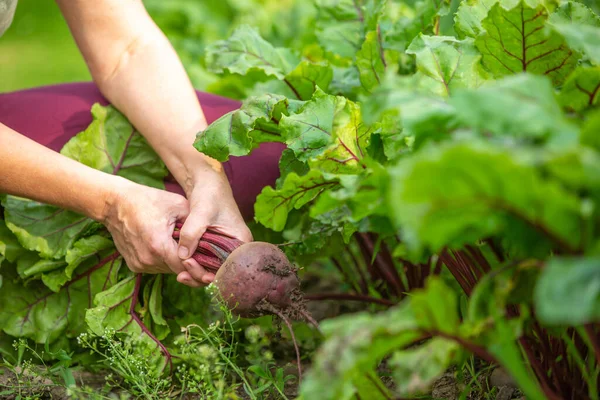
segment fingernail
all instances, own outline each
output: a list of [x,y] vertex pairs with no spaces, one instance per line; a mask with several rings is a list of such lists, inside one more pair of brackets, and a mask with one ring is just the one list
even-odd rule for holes
[[188,258],[188,250],[186,247],[182,246],[180,246],[178,252],[178,254],[181,259],[185,259]]

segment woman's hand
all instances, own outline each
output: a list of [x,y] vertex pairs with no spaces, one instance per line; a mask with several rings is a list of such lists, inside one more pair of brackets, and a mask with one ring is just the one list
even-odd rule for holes
[[190,286],[195,286],[199,282],[209,284],[214,278],[214,274],[208,272],[197,263],[191,256],[198,245],[199,241],[207,228],[229,235],[245,242],[253,241],[252,234],[245,223],[233,196],[229,183],[224,172],[208,168],[206,162],[201,162],[189,176],[188,183],[185,188],[189,203],[190,211],[180,231],[179,248],[178,253],[185,267],[185,271],[178,274],[178,281]]
[[[178,246],[172,235],[177,221],[185,220],[189,212],[189,203],[183,196],[138,184],[124,179],[118,183],[118,187],[114,194],[107,202],[105,217],[102,221],[110,232],[118,250],[131,270],[137,273],[173,273],[178,274],[186,270],[182,261],[178,256]],[[191,286],[198,286],[199,283],[191,282]]]

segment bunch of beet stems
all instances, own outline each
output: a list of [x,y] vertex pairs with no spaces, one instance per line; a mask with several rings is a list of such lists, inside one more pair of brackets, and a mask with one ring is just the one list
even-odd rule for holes
[[[208,229],[203,235],[192,257],[198,263],[209,272],[216,273],[232,251],[245,243],[237,239]],[[180,236],[180,230],[183,224],[178,222],[173,233],[173,239],[178,240]]]

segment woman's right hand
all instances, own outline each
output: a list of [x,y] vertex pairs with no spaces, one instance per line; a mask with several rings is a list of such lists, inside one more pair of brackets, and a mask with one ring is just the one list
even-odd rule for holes
[[[124,258],[129,268],[135,273],[173,273],[178,274],[186,270],[178,254],[178,243],[174,240],[172,235],[177,221],[185,220],[189,213],[189,207],[187,199],[180,195],[142,185],[123,179],[118,183],[113,195],[108,199],[103,222],[111,234],[118,250]],[[202,281],[203,276],[207,272],[200,267],[204,273],[197,275],[195,280],[191,278],[181,283],[194,287],[198,287],[210,283]]]

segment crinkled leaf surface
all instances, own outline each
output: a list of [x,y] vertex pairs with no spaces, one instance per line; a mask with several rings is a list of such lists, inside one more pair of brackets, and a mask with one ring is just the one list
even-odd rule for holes
[[279,165],[280,175],[277,180],[276,187],[280,188],[288,174],[292,172],[296,173],[299,176],[305,175],[310,169],[307,163],[298,160],[294,153],[291,149],[287,148],[283,150],[281,157],[279,161]]
[[47,340],[51,342],[63,335],[72,339],[87,329],[83,317],[87,308],[92,306],[92,301],[94,296],[116,284],[118,272],[122,264],[122,258],[111,257],[110,254],[103,254],[104,258],[86,270],[75,276],[56,293],[44,288],[41,283],[34,282],[29,286],[25,286],[16,279],[6,279],[0,295],[0,319],[3,331],[12,336],[29,338],[38,343],[43,343]]
[[301,100],[310,100],[315,91],[319,88],[326,91],[328,88],[333,78],[333,69],[327,64],[317,64],[304,60],[292,71],[286,75],[285,80],[286,84],[291,88],[295,97]]
[[596,15],[591,9],[580,3],[574,2],[566,2],[558,7],[549,19],[549,25],[554,29],[564,36],[567,42],[572,48],[582,52],[596,65],[600,65],[600,44],[598,44],[600,36],[600,16]]
[[514,150],[497,149],[491,145],[470,141],[471,143],[449,143],[433,146],[412,157],[406,157],[390,172],[391,180],[388,201],[395,220],[403,231],[403,237],[409,245],[415,248],[427,248],[438,252],[443,246],[454,247],[473,242],[482,238],[502,233],[508,247],[517,253],[544,255],[551,247],[573,252],[581,245],[582,214],[580,198],[567,190],[557,181],[543,178],[526,157],[517,155]]
[[340,97],[336,97],[336,106],[334,113],[330,139],[331,143],[321,154],[309,160],[309,166],[314,169],[317,169],[323,172],[333,174],[354,174],[359,173],[366,168],[363,161],[366,155],[370,139],[374,129],[363,124],[360,108],[357,104]]
[[[429,138],[449,138],[448,133],[453,123],[455,110],[445,99],[420,87],[419,81],[413,76],[402,79],[394,79],[390,76],[369,96],[361,102],[362,114],[366,123],[371,124],[381,120],[386,139],[396,141],[396,148],[408,147],[408,138],[412,136],[410,142],[416,147]],[[400,123],[387,123],[381,115],[385,113],[389,114],[388,120]]]
[[568,110],[572,110],[578,112],[597,105],[600,103],[600,67],[579,67],[571,74],[563,86],[560,93],[559,100],[560,104]]
[[362,7],[364,0],[319,0],[315,2],[318,12],[316,24],[317,36],[319,42],[326,50],[343,57],[349,58],[353,57],[360,47],[364,33],[364,15]]
[[416,78],[424,89],[440,96],[449,96],[454,88],[472,88],[480,86],[485,79],[485,75],[480,66],[481,56],[474,46],[472,39],[458,40],[454,37],[444,36],[428,36],[421,34],[413,40],[407,50],[407,54],[415,54],[417,61],[417,71]]
[[412,9],[407,5],[404,6],[405,11],[393,25],[385,35],[384,47],[393,49],[399,51],[404,51],[420,33],[426,35],[435,33],[433,28],[436,18],[447,14],[450,8],[450,0],[421,0],[414,2]]
[[356,53],[356,66],[358,69],[360,78],[363,88],[369,91],[381,83],[381,77],[385,74],[386,64],[383,46],[381,40],[381,34],[377,31],[371,31],[366,34],[366,38],[362,45],[361,49]]
[[99,235],[93,235],[79,240],[68,251],[61,268],[42,275],[42,280],[47,287],[56,292],[58,292],[62,286],[72,279],[74,271],[80,266],[84,267],[92,265],[97,262],[99,257],[109,249],[114,249],[115,246],[113,241],[107,237]]
[[263,225],[276,231],[281,231],[285,226],[289,212],[293,209],[298,209],[319,196],[322,192],[335,188],[338,184],[336,180],[328,180],[318,171],[312,170],[303,176],[299,176],[293,172],[289,173],[283,183],[282,187],[276,190],[268,186],[264,188],[257,198],[255,205],[255,218]]
[[[475,38],[482,32],[485,32],[481,22],[487,17],[490,10],[499,0],[465,0],[460,2],[454,18],[455,23],[454,27],[460,38],[467,36]],[[514,7],[518,4],[520,0],[503,0],[501,3],[505,8],[509,9]]]
[[531,73],[549,76],[555,84],[561,84],[575,67],[579,58],[577,52],[569,48],[562,37],[554,32],[545,29],[548,13],[545,7],[540,4],[535,7],[531,7],[523,0],[511,9],[504,8],[501,3],[496,3],[490,10],[487,16],[482,22],[482,26],[485,31],[476,38],[476,45],[483,56],[483,64],[496,78],[527,71]]
[[289,148],[293,150],[300,161],[305,161],[322,153],[330,144],[335,116],[338,109],[344,106],[346,100],[342,97],[331,96],[326,94],[322,91],[318,90],[313,97],[311,101],[307,102],[298,112],[289,116],[282,116],[279,126]]
[[206,51],[206,59],[208,67],[214,72],[228,71],[232,73],[243,75],[254,69],[262,71],[267,75],[282,79],[296,67],[300,60],[289,50],[285,48],[276,48],[260,36],[257,29],[244,25],[237,28],[227,40],[220,41],[208,47]]
[[287,108],[288,102],[285,96],[269,94],[250,98],[244,102],[240,108],[224,115],[211,124],[203,131],[198,133],[194,145],[197,150],[220,161],[227,161],[230,156],[242,156],[248,154],[262,142],[281,142],[283,139],[276,123],[272,122],[274,117],[280,118],[281,112]]
[[574,23],[591,26],[600,27],[600,16],[596,15],[590,8],[580,2],[572,1],[566,1],[561,3],[549,17],[549,23],[551,24]]
[[575,257],[573,258],[554,258],[548,261],[535,288],[535,304],[536,314],[543,323],[555,325],[579,325],[600,321],[600,257]]
[[13,196],[6,196],[2,204],[4,208],[6,225],[16,236],[23,247],[29,250],[38,252],[41,256],[49,258],[60,258],[65,256],[68,249],[80,238],[89,231],[99,227],[97,223],[90,219],[77,213],[34,201]]
[[168,172],[164,164],[140,133],[136,131],[126,117],[112,106],[102,106],[98,104],[94,104],[91,110],[93,118],[92,122],[86,129],[67,142],[61,151],[62,154],[100,171],[121,176],[141,184],[158,188],[164,188],[163,179],[167,176]]
[[506,137],[510,136],[524,140],[550,142],[557,146],[563,146],[578,143],[578,137],[577,128],[566,120],[556,99],[553,88],[547,78],[529,74],[521,74],[496,81],[475,90],[459,90],[449,101],[454,107],[458,122],[465,126],[475,128],[483,132]]

